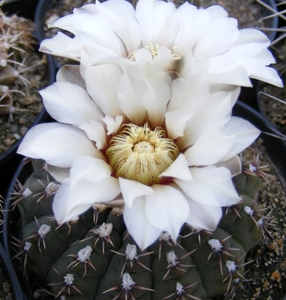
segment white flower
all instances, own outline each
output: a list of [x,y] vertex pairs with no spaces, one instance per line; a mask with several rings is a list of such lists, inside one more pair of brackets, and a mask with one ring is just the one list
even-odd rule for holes
[[265,81],[278,86],[282,86],[281,80],[274,69],[266,66],[276,62],[268,49],[269,39],[261,32],[254,29],[247,29],[239,30],[235,19],[229,18],[227,12],[221,7],[217,5],[204,9],[199,9],[187,2],[176,9],[173,3],[154,0],[139,0],[135,10],[129,2],[122,0],[110,0],[103,3],[88,4],[78,9],[74,9],[73,13],[58,20],[52,25],[71,32],[75,37],[71,38],[59,32],[54,38],[43,41],[40,50],[44,52],[71,58],[85,64],[91,64],[116,63],[131,66],[137,65],[142,72],[142,65],[148,61],[150,69],[150,64],[155,61],[162,70],[174,71],[184,77],[194,74],[202,64],[208,67],[208,81],[216,83],[224,83],[245,86],[251,86],[249,78],[253,78]]
[[235,204],[240,201],[231,181],[231,176],[240,172],[241,166],[237,154],[250,145],[260,132],[248,122],[237,117],[231,117],[231,111],[240,88],[212,93],[202,76],[196,76],[190,81],[178,78],[169,83],[155,78],[141,77],[128,68],[123,74],[116,65],[85,67],[83,74],[86,86],[85,88],[80,77],[78,67],[64,67],[58,72],[57,82],[40,92],[47,110],[58,123],[39,124],[29,131],[18,149],[18,153],[33,158],[46,160],[49,171],[61,184],[55,195],[53,206],[55,217],[59,223],[77,219],[79,215],[97,203],[124,204],[123,215],[128,231],[142,250],[151,244],[161,235],[162,231],[168,232],[175,241],[183,224],[186,222],[192,226],[211,230],[215,229],[222,215],[221,207]]

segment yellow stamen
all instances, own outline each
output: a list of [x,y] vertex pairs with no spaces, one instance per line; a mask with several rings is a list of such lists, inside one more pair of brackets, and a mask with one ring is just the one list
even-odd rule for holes
[[179,154],[179,150],[173,141],[165,137],[166,136],[165,132],[161,127],[157,127],[153,132],[147,123],[142,128],[133,124],[126,124],[121,127],[120,133],[112,138],[106,153],[110,165],[113,169],[116,176],[140,182],[147,185],[150,185],[161,182],[159,175],[169,167]]

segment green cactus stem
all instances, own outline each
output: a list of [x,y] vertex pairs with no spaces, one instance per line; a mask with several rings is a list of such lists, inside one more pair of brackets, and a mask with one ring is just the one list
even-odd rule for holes
[[243,173],[234,179],[234,183],[242,199],[241,203],[224,209],[224,215],[214,233],[184,225],[175,244],[167,233],[163,232],[159,239],[146,250],[141,251],[127,231],[123,221],[121,207],[112,208],[105,205],[99,205],[82,214],[77,221],[64,224],[59,226],[53,217],[51,206],[58,185],[44,169],[42,161],[34,160],[33,165],[34,171],[23,186],[19,185],[14,194],[15,202],[22,216],[22,239],[17,257],[22,257],[24,270],[28,275],[35,274],[46,284],[45,289],[46,293],[55,297],[65,296],[65,299],[141,299],[145,300],[166,299],[207,299],[219,295],[230,294],[235,284],[244,279],[245,254],[262,239],[262,229],[259,222],[263,214],[262,208],[257,204],[256,197],[262,183],[260,178]]

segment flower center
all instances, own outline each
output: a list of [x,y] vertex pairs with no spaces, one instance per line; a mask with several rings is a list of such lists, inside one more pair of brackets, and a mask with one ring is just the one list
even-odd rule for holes
[[167,169],[178,156],[179,155],[179,151],[176,145],[172,140],[165,137],[166,135],[165,131],[160,127],[156,127],[154,131],[151,130],[148,123],[141,127],[131,124],[126,124],[121,127],[119,134],[111,138],[106,154],[110,164],[116,176],[138,181],[144,184],[149,185],[155,184],[161,182],[160,174]]
[[[152,59],[154,59],[158,57],[158,54],[160,46],[158,44],[154,45],[152,44],[148,44],[143,47],[143,49],[149,50],[152,56]],[[181,58],[180,51],[179,47],[173,45],[172,50],[169,50],[170,53],[169,53],[172,58],[175,59],[179,59]],[[136,56],[138,50],[136,50],[134,51],[128,55],[127,59],[132,60],[130,61],[135,62],[138,60]]]

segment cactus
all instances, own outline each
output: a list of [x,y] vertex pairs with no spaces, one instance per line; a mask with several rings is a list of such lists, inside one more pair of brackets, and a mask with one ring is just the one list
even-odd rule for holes
[[53,217],[52,208],[52,201],[58,185],[43,167],[43,160],[33,160],[34,171],[23,186],[19,183],[14,192],[14,205],[20,210],[22,225],[22,240],[18,241],[17,258],[23,258],[23,272],[36,275],[46,284],[45,292],[56,297],[65,295],[66,299],[185,299],[205,299],[224,294],[231,297],[235,287],[244,278],[245,254],[262,239],[262,227],[259,225],[263,210],[256,202],[256,197],[262,183],[260,177],[242,173],[234,178],[234,184],[238,192],[242,197],[242,202],[232,207],[225,208],[223,217],[214,233],[184,225],[178,239],[174,244],[167,232],[163,232],[159,239],[147,249],[141,251],[126,230],[122,216],[122,208],[99,205],[90,209],[79,217],[78,221],[59,226]]
[[[0,28],[1,32],[0,47],[0,112],[1,136],[2,142],[0,148],[0,153],[4,152],[20,139],[27,129],[34,121],[43,107],[41,98],[38,93],[39,89],[47,84],[45,76],[47,73],[47,60],[46,56],[40,56],[35,51],[35,46],[37,42],[33,35],[34,29],[34,25],[32,21],[16,15],[6,16],[0,8]],[[20,126],[13,129],[14,125],[19,123],[23,126]]]

